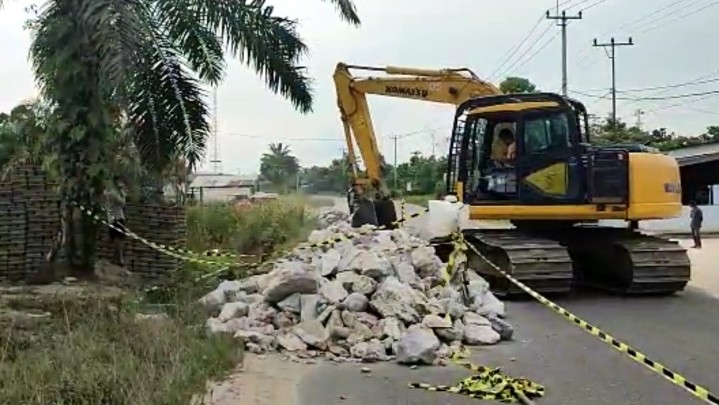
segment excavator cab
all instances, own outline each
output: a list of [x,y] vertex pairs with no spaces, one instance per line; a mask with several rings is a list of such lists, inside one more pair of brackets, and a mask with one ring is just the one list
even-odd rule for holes
[[[576,284],[632,294],[666,294],[682,290],[690,278],[690,263],[685,249],[672,241],[639,232],[636,225],[639,220],[669,218],[681,214],[681,190],[678,165],[674,159],[642,145],[591,145],[586,108],[579,102],[553,93],[491,95],[470,99],[460,104],[455,117],[448,161],[447,191],[468,206],[469,218],[473,220],[508,220],[515,228],[489,229],[462,229],[465,239],[492,263],[540,293],[567,292]],[[522,292],[477,257],[469,257],[470,264],[489,280],[495,293],[502,295]],[[602,219],[623,220],[630,225],[625,227],[600,224]]]
[[458,107],[450,147],[448,193],[455,194],[464,202],[472,206],[493,205],[530,206],[596,203],[626,204],[628,196],[628,150],[616,148],[595,148],[590,145],[587,111],[580,102],[551,93],[511,94],[470,99]]

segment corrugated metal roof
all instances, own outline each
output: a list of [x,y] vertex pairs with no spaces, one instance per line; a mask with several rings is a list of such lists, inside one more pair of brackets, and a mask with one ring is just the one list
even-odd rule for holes
[[248,187],[254,185],[256,181],[256,177],[228,174],[195,174],[190,185],[191,188],[221,188],[244,187]]
[[680,166],[686,166],[703,163],[715,160],[719,160],[719,143],[712,143],[708,144],[692,146],[679,149],[668,151],[667,155],[674,157]]

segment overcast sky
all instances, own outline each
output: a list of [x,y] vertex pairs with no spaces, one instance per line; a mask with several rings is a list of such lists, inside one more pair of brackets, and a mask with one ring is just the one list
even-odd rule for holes
[[[289,102],[269,92],[251,70],[231,61],[226,79],[218,91],[219,151],[223,171],[248,174],[258,171],[259,157],[269,142],[286,142],[304,165],[322,165],[339,156],[344,145],[331,77],[336,62],[371,65],[394,65],[431,68],[469,67],[481,77],[498,82],[507,75],[526,76],[543,90],[559,91],[561,81],[560,28],[542,20],[530,38],[508,63],[501,67],[508,55],[527,35],[549,7],[554,13],[553,0],[356,0],[363,25],[358,29],[341,22],[330,4],[317,0],[272,0],[278,13],[299,19],[301,32],[311,51],[306,63],[316,84],[314,113],[302,115],[294,111]],[[719,36],[719,2],[715,0],[659,0],[655,1],[599,0],[564,0],[570,15],[584,9],[583,20],[570,22],[568,29],[569,63],[569,89],[585,93],[572,95],[583,101],[594,114],[605,116],[611,111],[610,97],[603,99],[611,86],[611,64],[603,50],[590,46],[594,37],[605,43],[612,35],[620,42],[632,36],[636,45],[617,48],[617,87],[619,91],[680,84],[700,80],[699,84],[659,89],[619,93],[619,97],[668,97],[719,90],[719,55],[716,51],[716,40]],[[413,150],[431,154],[433,137],[437,154],[444,153],[453,115],[452,107],[412,101],[372,97],[370,103],[381,148],[390,161],[394,155],[390,135],[411,133],[398,141],[398,158],[405,161]],[[8,111],[16,104],[36,94],[28,57],[29,33],[21,28],[26,16],[22,5],[30,2],[14,0],[0,11],[0,38],[3,55],[0,65],[0,111]],[[708,125],[719,124],[719,94],[705,96],[642,101],[622,100],[618,101],[618,116],[635,123],[637,109],[643,109],[642,122],[645,127],[665,127],[685,135],[701,134]],[[207,157],[212,158],[213,149],[211,142]]]

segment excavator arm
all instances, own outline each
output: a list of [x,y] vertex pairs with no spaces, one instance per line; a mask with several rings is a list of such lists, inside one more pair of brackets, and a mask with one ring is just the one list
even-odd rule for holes
[[[458,105],[470,98],[491,95],[503,94],[497,87],[480,79],[468,68],[432,70],[392,66],[382,67],[361,66],[338,63],[333,76],[337,94],[337,101],[341,116],[350,162],[353,168],[353,175],[356,180],[361,180],[358,171],[354,146],[355,142],[367,172],[367,180],[379,191],[383,190],[381,179],[381,157],[366,96],[367,94],[447,104]],[[383,73],[383,76],[355,77],[350,73],[350,69]]]

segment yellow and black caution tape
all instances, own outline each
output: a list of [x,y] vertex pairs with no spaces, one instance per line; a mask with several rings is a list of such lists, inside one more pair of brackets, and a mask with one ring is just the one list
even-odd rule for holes
[[[420,216],[429,211],[426,209],[399,219],[388,226],[376,227],[366,230],[361,230],[357,234],[339,235],[322,242],[306,244],[285,252],[279,252],[264,260],[246,263],[209,260],[201,257],[206,256],[233,258],[257,258],[251,255],[220,254],[215,250],[208,251],[203,254],[180,248],[172,247],[150,241],[125,228],[123,229],[115,226],[82,204],[70,202],[97,222],[105,225],[160,252],[181,260],[212,266],[220,266],[220,268],[212,272],[204,274],[196,279],[197,282],[215,277],[237,267],[252,268],[257,268],[263,265],[267,265],[284,257],[298,249],[302,250],[334,245],[344,240],[349,240],[376,230],[386,229],[390,226],[401,223]],[[426,244],[418,244],[405,247],[400,250],[408,250],[424,246]]]
[[200,258],[202,255],[188,250],[175,248],[160,244],[155,243],[144,238],[125,228],[125,229],[120,228],[110,223],[83,205],[74,203],[81,211],[97,222],[105,225],[158,251],[167,255],[181,260],[193,262],[200,264],[218,266],[227,266],[233,264],[229,262],[208,260]]
[[719,397],[703,387],[690,381],[681,375],[658,362],[650,359],[646,355],[631,347],[627,344],[614,338],[614,337],[582,319],[536,292],[503,270],[488,259],[473,246],[468,244],[469,248],[473,250],[476,254],[501,274],[522,290],[544,305],[555,311],[590,334],[598,338],[618,351],[625,354],[632,359],[664,377],[671,382],[686,390],[700,399],[708,403],[719,405]]
[[[453,385],[437,385],[426,383],[410,383],[408,387],[428,390],[426,391],[455,393],[476,399],[489,400],[496,400],[507,403],[516,402],[522,402],[526,404],[532,404],[531,399],[543,396],[545,391],[543,386],[524,378],[513,378],[506,375],[498,368],[491,368],[475,365],[460,358],[469,356],[469,350],[464,348],[459,352],[453,354],[451,358],[452,362],[472,371],[474,374]],[[461,259],[468,247],[460,232],[455,232],[452,236],[453,249],[448,258],[447,265],[443,271],[443,277],[445,285],[449,285],[456,275],[457,271],[461,271],[465,269],[458,269]],[[446,320],[451,321],[450,315],[446,313]],[[463,299],[467,298],[463,292]]]
[[[254,257],[250,255],[243,255],[232,253],[219,251],[219,249],[212,249],[202,253],[192,251],[187,249],[170,246],[153,242],[143,238],[127,229],[122,229],[113,226],[106,221],[101,219],[99,215],[83,205],[73,202],[72,204],[76,206],[82,211],[97,221],[101,222],[128,236],[159,251],[169,251],[176,255],[180,255],[184,257],[208,257],[231,258]],[[220,262],[209,261],[212,264]]]
[[[280,253],[274,258],[268,261],[260,263],[255,263],[254,266],[258,266],[261,264],[267,264],[273,260],[277,260],[297,250],[303,250],[320,248],[325,247],[331,247],[338,243],[348,240],[351,240],[378,230],[385,230],[393,226],[402,224],[412,219],[419,217],[429,211],[429,207],[409,215],[403,216],[389,225],[376,227],[371,227],[365,230],[358,229],[356,234],[339,234],[320,242],[302,244],[294,248],[290,251]],[[201,279],[211,278],[217,276],[228,269],[221,269],[217,271],[203,275]],[[422,244],[424,245],[415,245],[404,248],[405,250],[428,245]],[[252,267],[254,264],[245,264],[245,266]]]
[[463,379],[453,385],[436,385],[425,383],[410,383],[408,387],[437,392],[445,392],[458,394],[481,400],[496,400],[506,403],[518,402],[531,403],[531,399],[542,397],[546,389],[541,385],[524,378],[514,378],[506,375],[498,368],[490,368],[473,364],[467,361],[459,360],[457,355],[452,355],[452,361],[457,364],[472,371],[473,375]]

